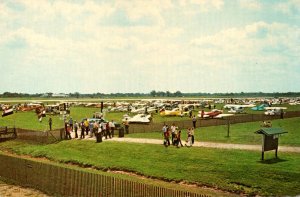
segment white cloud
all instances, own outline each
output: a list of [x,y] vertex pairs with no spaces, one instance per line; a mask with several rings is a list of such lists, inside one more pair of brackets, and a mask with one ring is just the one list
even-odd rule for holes
[[[190,44],[193,49],[192,51],[195,55],[199,54],[197,59],[193,63],[204,64],[209,61],[212,66],[213,65],[229,69],[236,68],[234,69],[242,68],[242,65],[245,65],[257,67],[258,70],[263,68],[272,72],[271,67],[281,67],[283,65],[290,67],[300,61],[298,54],[300,50],[299,44],[299,38],[300,28],[289,26],[285,24],[274,23],[270,24],[263,22],[259,22],[240,28],[233,28],[224,30],[214,35],[202,37],[191,40]],[[289,55],[282,55],[285,53]]]
[[292,15],[294,15],[299,16],[300,12],[300,0],[288,0],[290,1],[281,2],[275,5],[275,9],[276,9],[281,12],[285,14]]
[[182,6],[190,6],[188,5],[196,6],[194,5],[199,6],[200,9],[203,10],[207,11],[212,8],[214,9],[218,9],[218,10],[222,8],[224,4],[224,1],[222,0],[179,0],[179,5]]
[[[210,28],[208,24],[218,25],[222,24],[209,19],[224,14],[224,0],[211,1],[207,0],[151,1],[106,1],[100,3],[96,1],[84,1],[80,4],[67,1],[50,1],[42,0],[37,3],[33,0],[18,2],[24,5],[24,9],[20,11],[9,8],[6,4],[0,3],[0,48],[11,56],[17,53],[15,49],[7,49],[6,43],[21,41],[26,42],[26,50],[22,50],[16,59],[6,58],[12,67],[21,65],[26,68],[41,71],[39,80],[47,75],[42,72],[47,71],[58,83],[63,85],[62,75],[71,78],[78,86],[89,89],[87,91],[98,91],[96,87],[91,87],[89,83],[102,84],[105,92],[128,91],[146,91],[153,89],[167,90],[196,91],[222,91],[224,87],[220,84],[215,85],[215,78],[222,78],[228,87],[242,74],[261,69],[262,65],[276,75],[278,75],[274,68],[279,68],[279,65],[286,65],[294,71],[297,62],[299,62],[299,27],[278,23],[256,22],[248,25],[225,28],[227,26],[218,27],[209,32],[217,32],[210,35],[205,31]],[[249,8],[259,8],[257,1],[250,1]],[[200,16],[202,20],[207,19],[202,27],[197,23]],[[146,19],[152,22],[140,25],[138,21]],[[22,67],[20,72],[24,74],[28,71]],[[120,79],[128,81],[120,86]],[[125,25],[123,22],[120,16],[126,18]],[[6,67],[6,73],[12,73]],[[35,72],[30,76],[35,79]],[[239,10],[241,5],[235,5]],[[3,52],[1,57],[7,57]],[[204,86],[209,83],[213,86]],[[53,84],[49,79],[48,84]],[[92,77],[96,73],[98,77]],[[60,84],[58,88],[64,88]],[[69,74],[69,70],[74,71]],[[101,74],[105,70],[105,75]],[[80,82],[84,80],[88,82]]]
[[244,8],[252,10],[260,10],[262,7],[262,5],[260,1],[256,0],[240,0],[240,4],[241,8]]

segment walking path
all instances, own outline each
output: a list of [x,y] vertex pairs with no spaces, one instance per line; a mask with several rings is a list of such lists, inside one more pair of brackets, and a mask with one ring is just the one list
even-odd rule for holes
[[[224,143],[208,142],[198,142],[196,140],[192,147],[205,147],[210,148],[229,149],[249,150],[256,151],[261,151],[263,146],[259,145],[255,145],[235,144]],[[136,138],[125,138],[127,137],[121,138],[116,137],[107,140],[122,142],[138,143],[147,144],[158,144],[162,145],[163,143],[163,139],[159,140],[160,139],[156,139]],[[289,152],[300,153],[300,147],[278,146],[278,150],[282,152]],[[96,140],[95,137],[89,137],[87,135],[85,139],[92,140]],[[185,141],[182,141],[183,145],[185,145]],[[105,138],[103,138],[103,141],[105,141]]]
[[[195,142],[193,145],[193,147],[204,147],[213,148],[228,149],[232,149],[249,150],[260,151],[262,150],[262,146],[260,145],[254,145],[234,144],[223,143],[207,142]],[[163,140],[152,139],[136,138],[114,138],[110,140],[121,142],[143,143],[146,144],[163,144]],[[295,147],[279,146],[278,150],[284,152],[293,152],[300,153],[300,147]],[[185,145],[185,142],[183,142],[183,145]]]

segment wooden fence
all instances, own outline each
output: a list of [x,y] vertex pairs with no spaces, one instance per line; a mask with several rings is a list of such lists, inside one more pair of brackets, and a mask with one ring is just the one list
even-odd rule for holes
[[[248,122],[253,122],[258,121],[280,119],[280,116],[267,116],[263,114],[246,114],[244,115],[240,115],[228,117],[224,119],[197,119],[196,127],[203,127],[223,125],[227,125],[228,121],[232,124]],[[61,140],[65,139],[65,133],[64,128],[51,131],[45,131],[43,132],[39,131],[35,131],[17,128],[17,138],[20,139],[32,141],[40,143],[52,143]],[[164,124],[172,125],[173,123],[181,129],[185,129],[193,126],[192,120],[182,120],[180,121],[168,121],[159,123],[141,124],[130,124],[129,129],[129,133],[144,133],[148,132],[161,131]],[[300,111],[294,111],[292,112],[285,112],[284,118],[300,117]],[[118,137],[119,130],[115,130],[115,136]]]
[[67,196],[98,197],[110,196],[111,197],[120,196],[129,197],[207,197],[208,195],[173,189],[138,182],[110,176],[106,175],[102,175],[90,172],[67,168],[51,164],[34,161],[0,154],[0,176],[4,177],[7,179],[13,180],[21,185],[33,187],[50,194],[55,195]]

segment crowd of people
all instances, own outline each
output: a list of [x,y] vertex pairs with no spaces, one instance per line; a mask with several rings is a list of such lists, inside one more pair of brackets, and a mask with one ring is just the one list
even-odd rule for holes
[[[97,140],[97,142],[101,142],[103,136],[106,139],[110,138],[110,139],[114,137],[114,132],[116,127],[114,120],[108,122],[102,121],[98,121],[91,119],[86,118],[79,122],[74,120],[70,116],[70,120],[64,119],[65,133],[65,139],[70,139],[75,138],[84,139],[87,135],[91,138],[95,136]],[[170,126],[165,124],[162,129],[163,132],[164,142],[163,144],[167,147],[171,145],[171,144],[178,147],[183,147],[181,136],[182,132],[174,123]],[[194,143],[194,136],[196,125],[196,116],[192,116],[192,120],[193,126],[187,129],[187,138],[185,141],[185,146],[191,147]],[[128,134],[129,132],[129,123],[127,119],[123,124],[125,128],[125,133]],[[53,118],[49,117],[49,129],[52,130],[52,119]],[[73,135],[70,134],[74,131]]]
[[[84,139],[86,137],[84,136],[89,136],[91,138],[100,135],[102,141],[102,136],[106,137],[104,138],[106,139],[110,138],[110,139],[114,137],[115,125],[115,124],[114,120],[108,121],[110,122],[90,120],[86,118],[81,121],[82,122],[77,122],[75,119],[73,122],[72,116],[69,120],[65,120],[65,133],[66,139],[72,139],[71,134],[73,131],[75,135],[74,138]],[[51,129],[50,122],[50,118],[49,120],[49,125]],[[51,119],[51,123],[52,125],[52,121]]]
[[[167,147],[171,145],[177,146],[178,149],[181,145],[182,148],[183,146],[181,138],[182,131],[177,127],[173,124],[170,126],[169,126],[165,124],[162,129],[162,134],[164,138],[164,140],[163,144]],[[187,129],[187,137],[186,141],[185,146],[191,147],[194,143],[194,133],[195,128],[193,127]],[[170,136],[171,138],[171,143],[170,140]]]

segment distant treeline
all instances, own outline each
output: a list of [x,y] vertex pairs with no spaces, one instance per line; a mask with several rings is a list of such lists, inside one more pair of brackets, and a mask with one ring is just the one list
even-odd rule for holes
[[37,97],[41,97],[48,98],[57,97],[57,98],[61,97],[84,98],[101,98],[132,97],[154,97],[152,98],[159,97],[221,97],[219,98],[226,97],[300,97],[300,92],[276,92],[272,93],[256,92],[224,93],[183,93],[179,91],[174,92],[166,91],[167,92],[161,91],[156,91],[154,90],[148,93],[110,93],[108,94],[102,93],[82,94],[78,92],[71,93],[65,94],[66,93],[55,94],[50,92],[46,93],[40,93],[33,94],[23,93],[19,93],[5,92],[0,95],[1,98],[16,98]]

